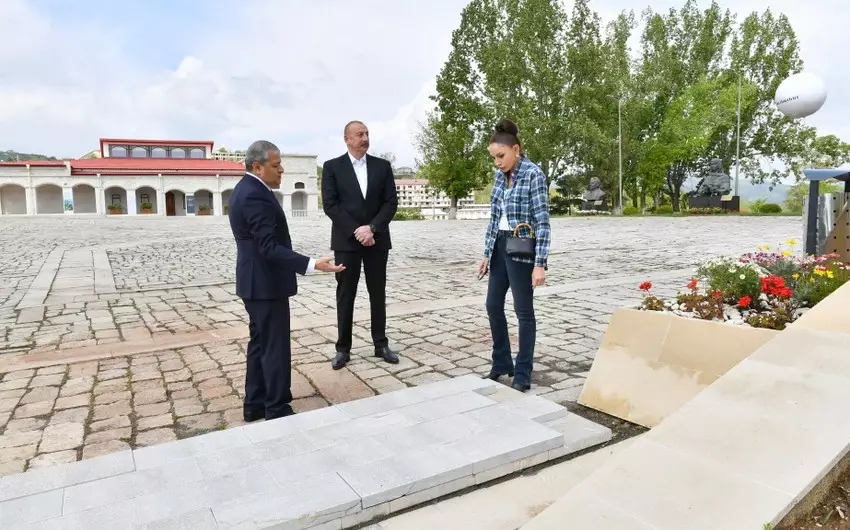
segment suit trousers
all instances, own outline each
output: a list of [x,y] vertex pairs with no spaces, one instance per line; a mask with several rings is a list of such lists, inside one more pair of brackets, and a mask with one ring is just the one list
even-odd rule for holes
[[352,333],[354,306],[362,266],[365,277],[370,302],[371,316],[371,334],[375,348],[388,346],[386,334],[386,291],[388,250],[366,247],[357,251],[335,251],[336,263],[344,265],[347,269],[336,274],[337,286],[337,300],[338,338],[335,351],[350,352],[352,345]]
[[266,419],[277,417],[292,400],[291,388],[291,358],[289,298],[273,300],[243,300],[249,316],[249,332],[250,336],[247,348],[247,364],[244,405],[245,409],[257,411],[264,410]]

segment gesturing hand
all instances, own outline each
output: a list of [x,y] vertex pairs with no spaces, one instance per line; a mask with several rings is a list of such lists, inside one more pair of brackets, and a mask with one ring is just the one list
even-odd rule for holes
[[345,265],[338,265],[332,262],[333,258],[329,257],[325,257],[317,259],[315,265],[315,269],[322,272],[335,273],[345,270]]

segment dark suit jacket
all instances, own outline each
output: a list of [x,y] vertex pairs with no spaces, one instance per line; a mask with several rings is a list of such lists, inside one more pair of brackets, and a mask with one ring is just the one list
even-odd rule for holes
[[274,194],[258,179],[246,174],[233,190],[228,201],[230,225],[237,245],[236,284],[236,295],[244,299],[267,300],[287,298],[297,293],[296,273],[305,275],[310,259],[293,251],[285,215]]
[[354,232],[358,227],[371,224],[376,228],[374,248],[384,250],[392,248],[389,225],[397,210],[398,202],[394,177],[390,163],[386,160],[367,154],[367,193],[364,199],[348,152],[340,157],[326,161],[323,166],[322,189],[323,211],[332,219],[331,249],[337,251],[355,251],[364,248],[354,237]]

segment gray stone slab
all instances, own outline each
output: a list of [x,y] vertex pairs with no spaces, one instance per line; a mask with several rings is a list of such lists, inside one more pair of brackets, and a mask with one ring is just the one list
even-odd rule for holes
[[[324,408],[289,417],[42,470],[0,478],[0,493],[6,518],[14,523],[2,528],[33,524],[29,529],[102,528],[198,529],[211,528],[346,528],[541,463],[564,453],[608,440],[610,432],[553,404],[549,405],[532,396],[495,395],[473,375],[459,383],[439,382],[436,390],[415,393],[402,390],[394,400],[376,396],[354,406]],[[33,510],[40,503],[45,510]]]
[[66,487],[131,472],[135,469],[132,451],[122,451],[95,458],[34,470],[19,474],[6,476],[0,482],[0,501],[17,498]]
[[567,409],[543,397],[535,395],[527,395],[520,398],[502,403],[498,406],[509,409],[519,415],[535,421],[543,423],[560,418],[570,414]]
[[274,528],[279,530],[309,528],[335,521],[337,525],[328,527],[340,528],[339,520],[343,517],[360,511],[361,499],[337,473],[316,476],[304,481],[296,479],[283,483],[273,492],[233,501],[214,508],[213,512],[220,529],[235,529],[246,530],[251,529]]
[[211,509],[206,508],[196,511],[180,515],[173,518],[164,519],[145,524],[137,525],[134,530],[218,530],[219,526],[216,521]]
[[133,452],[136,464],[136,468],[140,470],[156,468],[185,459],[198,457],[207,454],[238,447],[247,447],[251,445],[251,441],[248,437],[244,427],[210,433],[203,436],[194,437],[158,445],[137,449]]
[[213,508],[235,500],[244,499],[259,494],[272,492],[280,488],[262,466],[256,466],[225,475],[182,485],[135,498],[138,519],[140,524],[152,523],[159,520],[172,518],[206,508]]
[[144,495],[177,487],[188,483],[200,481],[203,477],[196,461],[191,459],[171,463],[165,466],[120,475],[65,488],[63,514],[71,514],[97,507],[117,503]]
[[0,528],[9,529],[26,525],[62,515],[62,490],[54,490],[28,496],[0,502]]
[[393,455],[378,462],[341,470],[340,474],[362,499],[362,507],[366,508],[467,476],[473,473],[473,463],[456,449],[443,445],[439,445]]
[[259,442],[284,437],[295,432],[300,432],[345,422],[352,419],[337,407],[327,407],[311,411],[306,414],[299,414],[285,418],[248,425],[243,428],[247,437],[253,442]]
[[48,519],[26,527],[25,530],[113,530],[138,530],[138,521],[136,508],[133,499],[76,513]]
[[498,466],[512,462],[541,453],[546,453],[550,450],[562,446],[564,442],[563,434],[532,421],[528,420],[519,424],[507,425],[476,433],[446,445],[450,448],[465,456],[473,465],[473,473],[476,474]]

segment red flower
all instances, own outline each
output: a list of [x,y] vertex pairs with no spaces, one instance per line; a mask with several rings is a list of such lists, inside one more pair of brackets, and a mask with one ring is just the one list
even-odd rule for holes
[[749,307],[752,301],[751,297],[747,296],[744,296],[739,299],[738,304],[739,308],[741,309],[745,309]]
[[775,275],[765,277],[761,278],[761,291],[770,296],[773,296],[781,298],[790,298],[793,294],[792,290],[787,287],[783,278]]
[[711,297],[716,301],[720,301],[723,297],[723,293],[722,292],[718,290],[711,293]]
[[695,291],[697,288],[698,282],[696,278],[694,278],[687,284],[687,288],[692,291]]
[[652,287],[652,283],[648,281],[644,281],[646,282],[641,283],[639,287],[640,290],[645,291],[649,291]]

